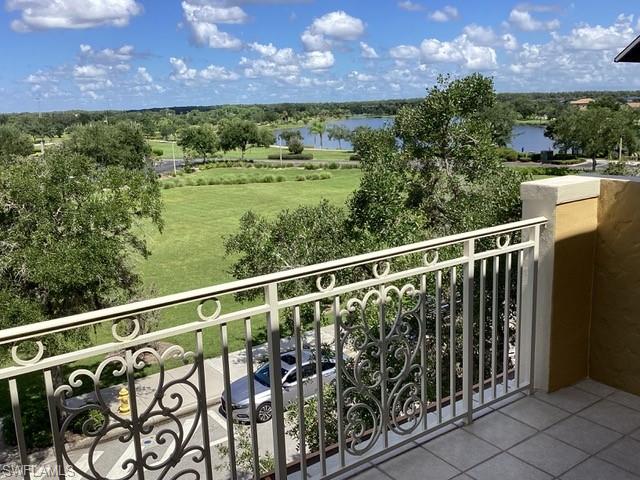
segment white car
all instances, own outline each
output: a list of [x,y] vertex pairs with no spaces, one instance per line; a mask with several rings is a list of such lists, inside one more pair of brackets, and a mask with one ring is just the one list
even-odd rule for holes
[[[246,375],[231,384],[231,403],[232,418],[237,421],[244,422],[250,422],[249,380],[253,383],[255,395],[256,419],[258,423],[268,422],[272,417],[272,409],[270,383],[270,374],[271,364],[267,363],[256,370],[251,380]],[[301,376],[297,370],[295,352],[283,353],[280,358],[280,370],[282,378],[283,400],[285,407],[290,403],[297,401],[297,383],[301,378],[303,382],[303,394],[305,398],[313,396],[318,390],[318,384],[316,368],[316,359],[314,354],[311,350],[303,349],[301,361],[302,365]],[[323,385],[333,382],[336,377],[336,365],[334,359],[325,358],[322,362],[322,376]],[[222,391],[220,413],[226,417],[227,409],[225,398],[225,392]]]

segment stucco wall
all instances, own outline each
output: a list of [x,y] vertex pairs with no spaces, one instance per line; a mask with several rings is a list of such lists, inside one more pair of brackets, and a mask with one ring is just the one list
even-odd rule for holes
[[573,384],[589,374],[589,335],[591,316],[591,304],[598,221],[598,197],[558,205],[555,214],[555,253],[554,257],[549,360],[549,391]]
[[593,289],[593,302],[591,328],[589,374],[593,378],[618,388],[640,395],[640,182],[602,179],[598,213],[598,227]]

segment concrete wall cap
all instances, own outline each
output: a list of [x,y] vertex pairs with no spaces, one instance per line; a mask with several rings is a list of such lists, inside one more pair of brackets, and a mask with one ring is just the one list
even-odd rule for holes
[[539,200],[551,202],[556,205],[597,197],[600,195],[600,178],[595,177],[575,176],[564,176],[525,182],[521,183],[521,196],[522,200]]

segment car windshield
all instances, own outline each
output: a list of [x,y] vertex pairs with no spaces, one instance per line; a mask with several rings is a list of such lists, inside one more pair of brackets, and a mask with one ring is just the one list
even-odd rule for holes
[[[256,371],[254,375],[255,379],[260,383],[265,386],[270,387],[270,364],[265,364]],[[281,376],[284,377],[288,371],[281,368]]]

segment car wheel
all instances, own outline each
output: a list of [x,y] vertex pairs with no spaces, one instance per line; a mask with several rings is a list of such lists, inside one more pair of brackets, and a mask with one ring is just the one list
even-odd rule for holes
[[258,407],[256,414],[257,419],[258,423],[264,423],[272,419],[272,408],[271,403],[267,402]]

